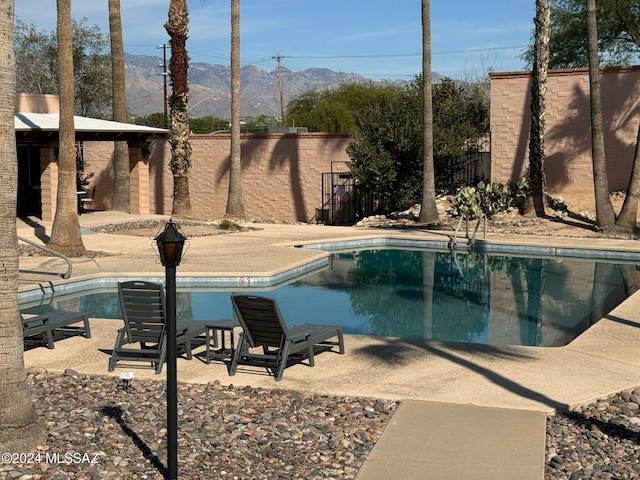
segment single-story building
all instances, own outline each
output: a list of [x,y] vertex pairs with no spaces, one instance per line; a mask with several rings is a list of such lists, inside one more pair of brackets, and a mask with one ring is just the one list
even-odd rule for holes
[[[299,221],[308,221],[316,217],[316,210],[326,206],[327,202],[349,194],[343,177],[348,170],[346,148],[351,139],[350,135],[315,133],[278,133],[261,135],[242,135],[243,190],[246,214],[255,218]],[[113,187],[113,141],[128,141],[131,183],[131,214],[170,214],[172,206],[173,178],[169,166],[170,150],[167,130],[131,124],[126,124],[75,116],[75,126],[79,152],[84,160],[85,174],[93,174],[88,188],[93,192],[93,207],[99,209],[110,210]],[[15,120],[19,175],[18,215],[35,215],[49,222],[54,218],[57,187],[58,101],[56,96],[19,94],[17,99]],[[191,205],[195,215],[201,218],[219,218],[224,215],[228,190],[228,173],[230,142],[230,134],[191,135],[192,157],[192,172],[190,178]]]
[[[18,158],[18,216],[34,215],[50,222],[54,217],[58,179],[57,159],[59,120],[59,107],[57,95],[18,94],[16,101],[15,126]],[[78,146],[78,154],[82,156],[82,145],[86,142],[109,142],[109,147],[113,152],[113,141],[127,141],[129,153],[131,184],[131,213],[150,213],[148,194],[149,187],[148,160],[149,145],[152,139],[164,139],[169,135],[167,130],[76,116],[74,120],[76,141]]]

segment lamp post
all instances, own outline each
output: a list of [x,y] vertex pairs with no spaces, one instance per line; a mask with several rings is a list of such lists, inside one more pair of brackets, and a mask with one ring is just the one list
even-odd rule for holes
[[166,282],[166,309],[167,335],[166,340],[167,356],[167,480],[177,480],[177,474],[177,353],[176,300],[176,268],[180,263],[186,238],[175,223],[170,219],[161,233],[155,237],[161,262],[165,268]]

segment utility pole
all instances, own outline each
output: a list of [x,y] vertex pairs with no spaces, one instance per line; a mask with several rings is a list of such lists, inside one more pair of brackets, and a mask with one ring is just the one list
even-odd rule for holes
[[168,110],[167,87],[167,81],[168,77],[167,66],[167,57],[166,53],[168,46],[167,44],[161,44],[155,48],[163,50],[163,65],[162,63],[163,71],[162,75],[164,82],[163,105],[163,114],[164,128],[167,129],[168,127]]
[[283,84],[281,66],[281,58],[285,58],[278,53],[275,57],[271,57],[277,61],[277,67],[279,82],[280,109],[281,113],[281,123],[284,128],[285,124],[284,104],[283,97]]

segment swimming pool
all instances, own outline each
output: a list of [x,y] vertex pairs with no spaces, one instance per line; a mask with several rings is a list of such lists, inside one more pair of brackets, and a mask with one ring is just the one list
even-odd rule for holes
[[[507,255],[431,249],[374,248],[333,252],[327,265],[288,284],[271,288],[217,288],[198,278],[197,286],[179,287],[177,299],[178,317],[190,319],[228,318],[232,315],[229,296],[232,291],[248,291],[276,298],[287,322],[292,325],[305,322],[347,325],[346,333],[354,334],[502,345],[564,346],[638,289],[638,271],[635,262],[594,261],[576,258]],[[92,312],[96,318],[121,318],[115,284],[111,287],[51,297],[21,305],[22,312],[39,313],[52,308]]]

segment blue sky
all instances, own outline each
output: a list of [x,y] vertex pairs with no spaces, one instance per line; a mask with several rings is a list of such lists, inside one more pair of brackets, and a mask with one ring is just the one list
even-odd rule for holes
[[[276,67],[275,56],[280,53],[282,66],[296,71],[312,67],[322,67],[349,73],[357,73],[375,80],[410,79],[421,70],[421,9],[419,0],[241,0],[241,57],[243,65],[253,64],[268,71]],[[447,1],[431,0],[433,71],[458,79],[478,78],[489,70],[498,71],[521,70],[524,64],[518,57],[530,40],[535,6],[534,0],[471,0]],[[193,61],[229,65],[230,45],[230,0],[189,0],[190,32],[187,46]],[[169,41],[163,25],[167,20],[169,0],[121,0],[125,52],[133,54],[162,56],[157,46]],[[56,4],[55,0],[16,0],[16,18],[50,32],[55,28]],[[107,0],[72,0],[72,15],[76,20],[86,16],[89,25],[97,24],[104,34],[108,34]]]

